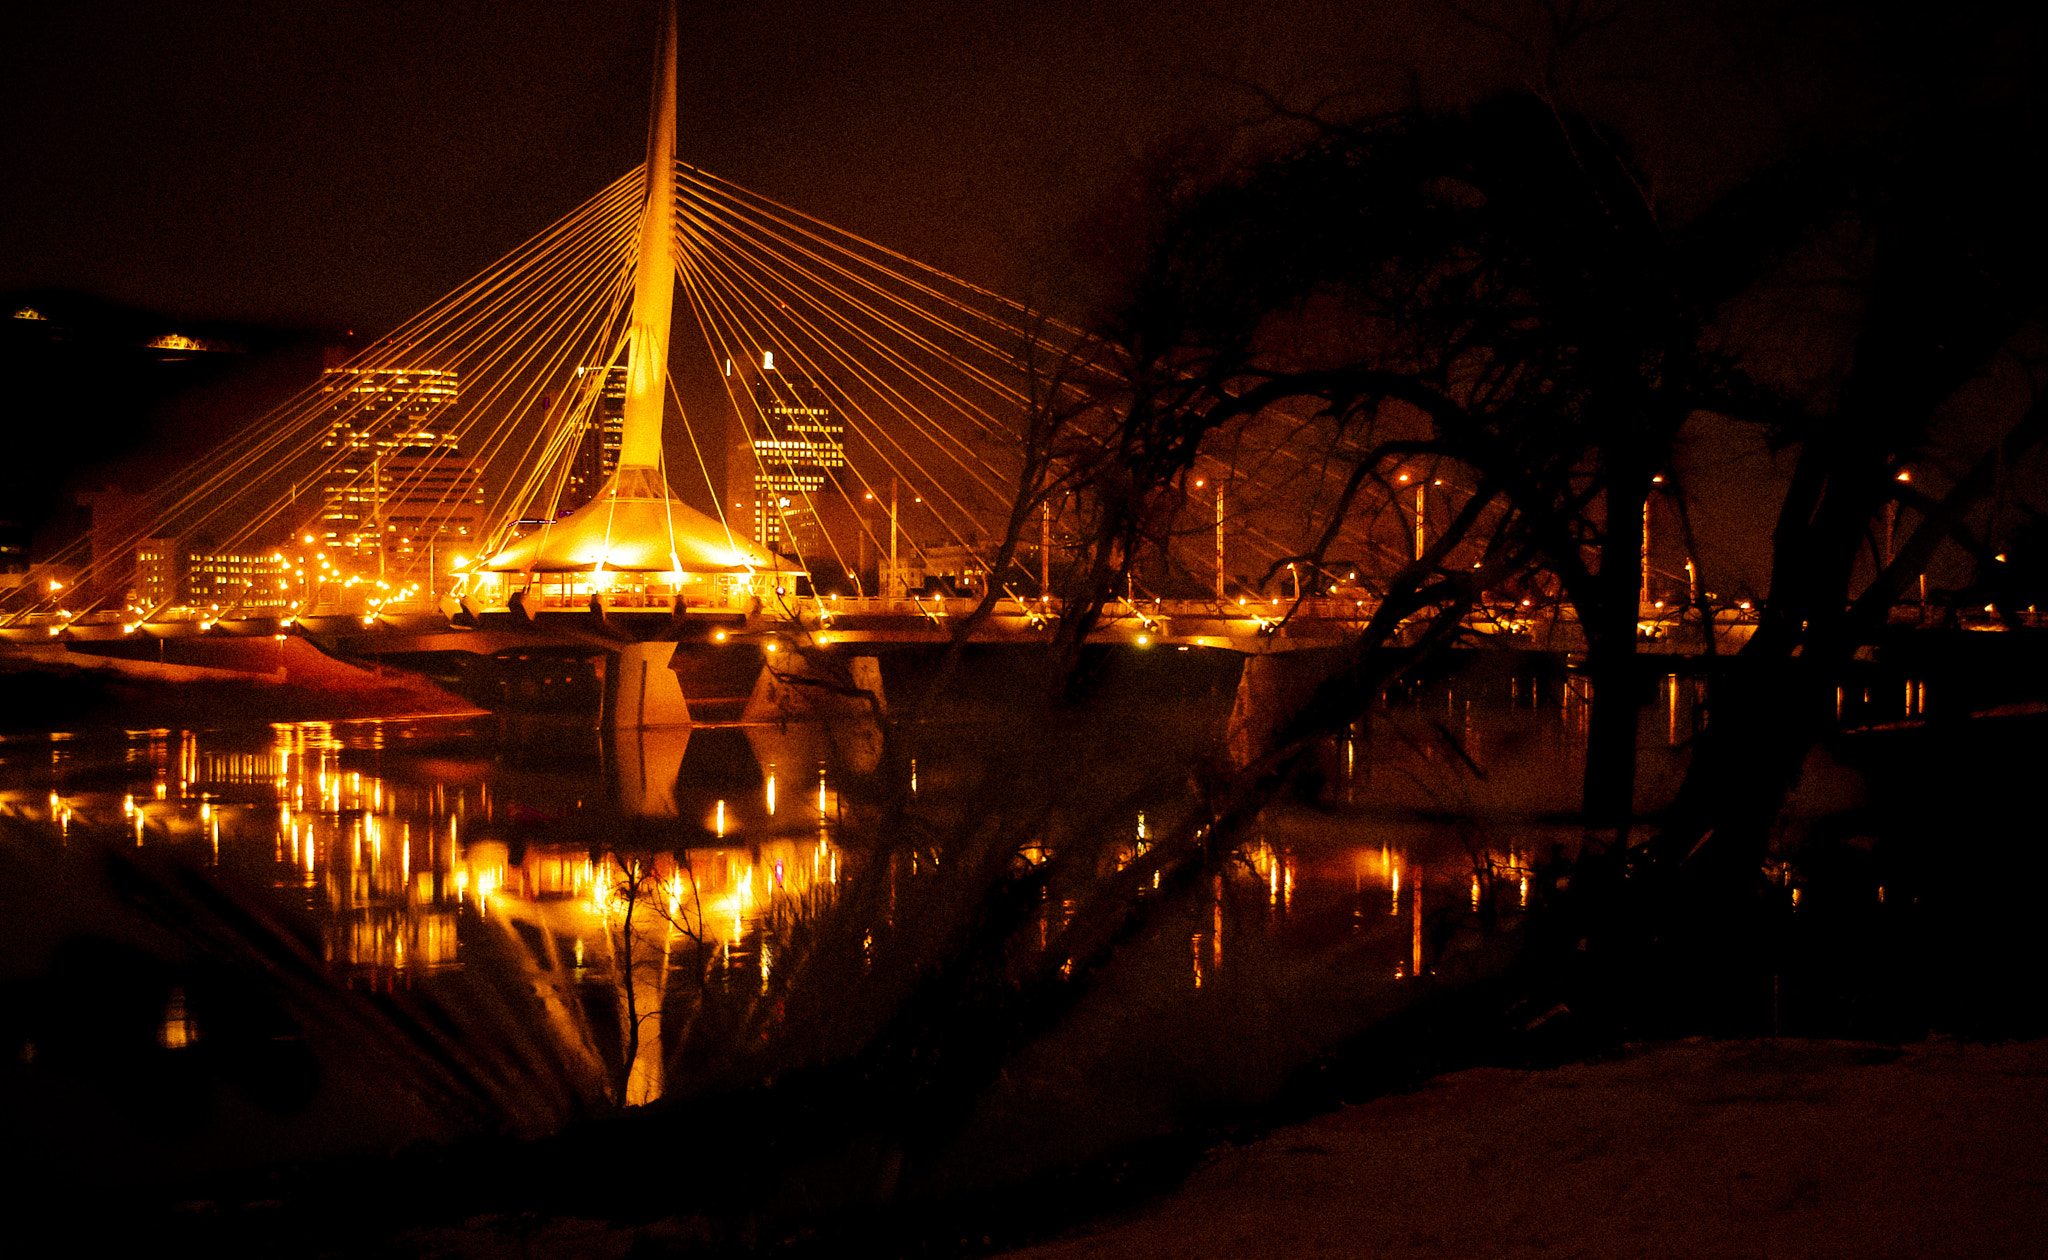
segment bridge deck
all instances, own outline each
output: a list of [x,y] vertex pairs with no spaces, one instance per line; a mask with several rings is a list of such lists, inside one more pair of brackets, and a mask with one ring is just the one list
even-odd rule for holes
[[[193,615],[133,624],[100,614],[62,621],[38,619],[0,631],[0,641],[26,645],[94,641],[305,635],[326,640],[403,639],[427,636],[485,654],[534,637],[577,641],[593,649],[636,639],[794,634],[822,643],[942,643],[952,639],[980,601],[962,598],[888,597],[789,597],[755,610],[683,608],[639,595],[605,600],[600,617],[587,599],[536,599],[522,609],[476,608],[474,629],[460,607],[396,606],[368,616],[345,609],[323,609],[293,618],[259,617],[214,620]],[[1356,637],[1377,609],[1373,601],[1356,597],[1266,601],[1160,600],[1117,601],[1107,605],[1090,637],[1092,642],[1202,646],[1257,654],[1331,645]],[[1509,608],[1477,611],[1465,623],[1473,636],[1506,646],[1571,653],[1585,650],[1583,637],[1571,616]],[[1005,599],[972,632],[974,642],[1043,642],[1055,634],[1062,607],[1055,601]],[[1640,651],[1682,655],[1708,652],[1705,624],[1695,615],[1646,606],[1639,627]],[[1752,613],[1731,611],[1714,618],[1712,651],[1730,653],[1746,641],[1754,626]]]

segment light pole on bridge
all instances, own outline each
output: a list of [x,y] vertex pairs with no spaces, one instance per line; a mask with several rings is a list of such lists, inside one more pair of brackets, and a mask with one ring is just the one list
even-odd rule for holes
[[[1215,598],[1220,606],[1226,601],[1225,498],[1225,485],[1220,479],[1214,494],[1215,570]],[[1197,489],[1205,488],[1205,480],[1197,479],[1194,484]]]
[[1041,532],[1039,552],[1040,564],[1041,594],[1042,598],[1050,596],[1050,562],[1049,557],[1051,542],[1051,504],[1049,496],[1041,509]]
[[1426,492],[1428,481],[1420,476],[1411,477],[1409,473],[1398,473],[1398,481],[1405,483],[1412,479],[1414,483],[1414,504],[1412,516],[1412,559],[1420,563],[1426,552]]

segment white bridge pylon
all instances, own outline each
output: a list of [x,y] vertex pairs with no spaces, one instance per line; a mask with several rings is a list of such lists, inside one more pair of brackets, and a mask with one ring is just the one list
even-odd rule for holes
[[534,533],[507,543],[501,532],[492,541],[502,544],[463,573],[459,590],[473,589],[485,604],[502,603],[512,582],[529,589],[537,576],[555,578],[560,589],[580,586],[601,599],[611,588],[645,597],[650,586],[665,587],[670,600],[686,600],[685,588],[715,583],[719,606],[752,601],[801,575],[802,569],[682,501],[668,485],[662,459],[674,286],[676,46],[675,13],[665,9],[646,162],[643,201],[633,261],[632,299],[621,350],[627,366],[616,467],[591,500],[557,520],[551,510]]

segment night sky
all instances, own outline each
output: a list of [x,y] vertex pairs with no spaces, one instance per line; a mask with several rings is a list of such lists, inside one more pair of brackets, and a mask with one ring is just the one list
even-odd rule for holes
[[[633,166],[643,153],[655,5],[457,0],[396,5],[341,1],[309,6],[262,4],[44,6],[11,29],[0,64],[9,127],[0,139],[0,291],[55,285],[178,315],[327,328],[390,328]],[[1529,5],[1473,10],[1493,31],[1437,3],[1346,4],[1261,0],[1115,5],[1069,0],[981,3],[773,1],[738,5],[683,4],[680,151],[685,160],[1021,298],[1084,311],[1100,280],[1075,273],[1076,240],[1114,215],[1135,158],[1174,138],[1259,119],[1266,109],[1244,85],[1256,84],[1301,107],[1343,94],[1337,109],[1398,101],[1418,86],[1426,99],[1447,103],[1501,87],[1553,78],[1585,105],[1625,117],[1663,178],[1706,186],[1772,148],[1796,102],[1758,90],[1748,33],[1662,5],[1632,5],[1622,23],[1589,36],[1556,68],[1517,46]]]

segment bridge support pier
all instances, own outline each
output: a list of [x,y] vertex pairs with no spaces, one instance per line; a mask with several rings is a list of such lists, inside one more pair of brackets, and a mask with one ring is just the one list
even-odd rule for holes
[[1343,662],[1343,654],[1332,649],[1310,649],[1280,654],[1253,655],[1246,658],[1228,728],[1228,744],[1233,763],[1242,768],[1275,750],[1290,721]]
[[691,722],[689,707],[671,663],[677,644],[673,642],[642,642],[622,645],[607,658],[604,694],[604,726],[614,730],[659,727],[686,726]]
[[801,723],[826,736],[841,765],[858,773],[871,773],[880,762],[884,707],[879,662],[875,657],[855,657],[843,665],[826,654],[815,660],[798,653],[783,653],[764,667],[746,707],[743,720],[755,722]]

